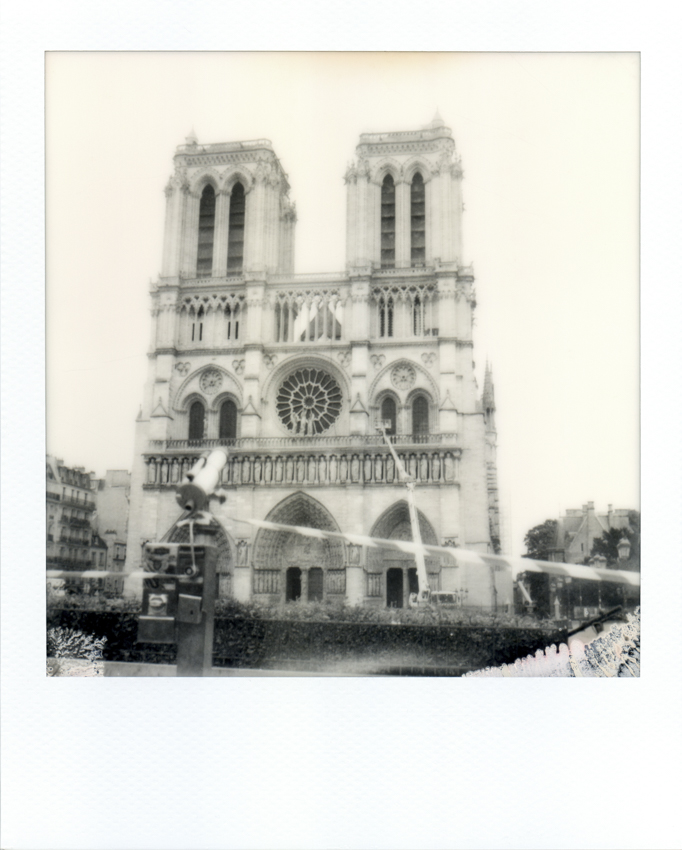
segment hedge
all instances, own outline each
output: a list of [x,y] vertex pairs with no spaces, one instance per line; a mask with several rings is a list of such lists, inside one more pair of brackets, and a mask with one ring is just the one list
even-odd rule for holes
[[[240,615],[228,617],[216,616],[214,638],[214,666],[249,668],[289,669],[348,672],[404,672],[455,674],[487,666],[509,663],[554,643],[566,642],[565,632],[533,625],[468,625],[460,623],[417,624],[393,622],[348,622],[329,620],[289,620]],[[52,608],[48,614],[48,627],[73,628],[105,639],[104,660],[175,664],[175,645],[136,644],[137,614],[133,612],[97,611]]]

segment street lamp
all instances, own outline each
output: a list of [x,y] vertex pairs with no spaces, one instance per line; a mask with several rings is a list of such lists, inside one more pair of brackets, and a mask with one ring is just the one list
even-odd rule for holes
[[[620,540],[617,546],[618,556],[618,561],[625,561],[629,558],[631,550],[631,546],[630,542],[626,536],[623,536]],[[621,587],[623,602],[623,607],[625,610],[627,604],[626,597],[626,588],[624,584]]]
[[619,561],[624,561],[628,559],[630,555],[631,549],[631,545],[629,540],[624,536],[620,540],[617,545],[618,557]]

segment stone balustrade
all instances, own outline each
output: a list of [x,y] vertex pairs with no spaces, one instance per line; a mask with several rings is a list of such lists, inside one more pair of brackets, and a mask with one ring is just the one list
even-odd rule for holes
[[[319,449],[327,447],[366,449],[372,447],[381,447],[385,445],[383,436],[379,434],[359,435],[324,435],[260,437],[191,440],[183,439],[149,440],[149,453],[163,452],[192,451],[199,452],[222,446],[231,449],[245,451],[309,449]],[[416,446],[453,446],[456,442],[457,436],[454,432],[422,435],[400,434],[387,437],[393,445],[405,449],[410,449]]]
[[[336,451],[303,450],[296,452],[250,452],[244,451],[232,452],[222,473],[221,484],[227,486],[257,486],[306,487],[357,484],[367,486],[399,483],[399,477],[392,455],[386,450],[355,451],[347,448]],[[460,449],[415,449],[396,452],[409,474],[420,484],[453,484],[458,482]],[[144,487],[148,489],[172,487],[180,483],[195,462],[197,456],[156,454],[146,454],[147,475]]]

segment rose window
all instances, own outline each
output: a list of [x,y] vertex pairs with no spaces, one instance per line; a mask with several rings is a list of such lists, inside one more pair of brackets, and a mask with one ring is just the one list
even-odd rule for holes
[[278,392],[276,402],[278,415],[290,432],[297,435],[310,436],[325,432],[337,419],[341,410],[342,398],[341,390],[335,379],[322,370],[305,368],[296,371],[283,382]]

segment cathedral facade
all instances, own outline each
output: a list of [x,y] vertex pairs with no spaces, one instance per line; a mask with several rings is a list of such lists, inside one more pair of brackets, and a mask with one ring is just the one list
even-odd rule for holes
[[[394,539],[411,539],[406,492],[378,427],[381,422],[409,473],[414,479],[423,542],[491,552],[498,529],[493,387],[489,371],[481,397],[474,376],[472,326],[475,297],[472,268],[462,264],[462,170],[450,129],[438,118],[419,131],[361,134],[355,160],[347,171],[347,265],[343,272],[294,275],[295,212],[286,175],[269,140],[200,145],[193,136],[177,150],[168,186],[162,272],[152,289],[152,336],[147,384],[137,424],[131,495],[127,569],[138,569],[145,540],[186,540],[187,527],[173,528],[179,514],[174,489],[201,453],[221,444],[230,452],[221,483],[228,499],[212,508],[219,526],[220,592],[244,600],[336,600],[402,608],[417,582],[413,559],[400,553],[252,527],[242,521],[249,518]],[[491,606],[500,594],[494,575],[470,573],[445,559],[427,558],[431,590],[457,590],[469,605]]]

